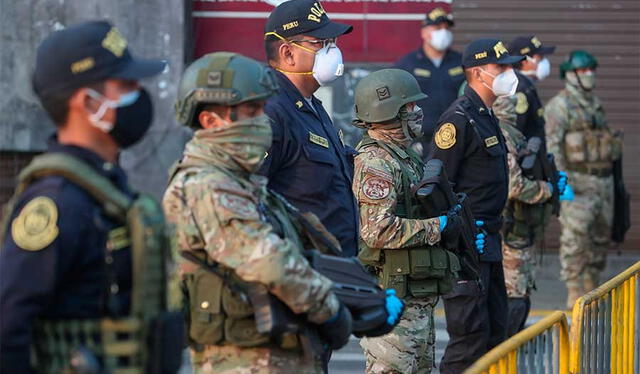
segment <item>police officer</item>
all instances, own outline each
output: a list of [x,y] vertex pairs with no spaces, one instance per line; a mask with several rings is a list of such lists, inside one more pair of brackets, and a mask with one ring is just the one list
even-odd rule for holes
[[561,277],[566,283],[568,291],[567,307],[571,308],[578,297],[598,286],[601,272],[605,267],[607,250],[610,242],[613,217],[614,185],[612,173],[613,163],[622,157],[622,134],[609,129],[601,102],[594,92],[596,75],[597,61],[593,55],[583,50],[575,50],[570,53],[560,66],[560,76],[565,82],[565,88],[550,100],[545,109],[546,130],[549,150],[555,155],[558,168],[566,171],[576,194],[574,201],[567,201],[562,204],[560,219],[562,226],[560,251]]
[[[351,333],[351,315],[331,290],[332,282],[312,269],[303,255],[305,232],[299,230],[281,198],[266,189],[267,179],[256,174],[271,144],[272,134],[269,118],[264,113],[265,102],[278,88],[272,72],[254,60],[233,53],[217,52],[198,59],[187,68],[180,83],[176,117],[179,122],[196,130],[193,138],[188,143],[164,197],[163,203],[169,223],[175,224],[178,250],[189,255],[182,263],[180,274],[187,297],[189,335],[193,365],[198,373],[322,373],[321,351],[305,356],[302,343],[308,329],[320,331],[320,348],[325,344],[334,350],[346,344]],[[288,331],[281,326],[273,326],[265,332],[254,315],[258,303],[246,301],[243,296],[257,293],[256,288],[284,303],[276,320],[295,313],[302,326],[295,331]],[[217,268],[220,273],[211,273],[210,266]]]
[[[118,29],[105,21],[89,21],[52,33],[38,47],[32,85],[44,109],[58,128],[45,155],[37,157],[21,174],[19,186],[6,214],[0,253],[0,366],[5,373],[30,373],[31,352],[35,353],[36,371],[42,373],[77,372],[112,372],[131,369],[132,364],[147,373],[155,373],[140,355],[150,358],[164,354],[146,350],[143,342],[132,337],[148,333],[147,326],[131,330],[132,323],[147,322],[161,307],[164,298],[163,267],[165,259],[161,257],[165,242],[163,234],[164,222],[159,205],[129,189],[125,173],[117,164],[118,152],[138,142],[150,127],[152,119],[152,103],[149,95],[137,80],[159,74],[166,64],[162,61],[134,59]],[[104,347],[110,344],[130,344],[136,347],[135,352],[108,353]],[[146,257],[153,262],[146,267],[138,261]],[[117,328],[120,317],[130,321]],[[133,237],[149,239],[134,243]],[[179,335],[174,338],[180,352]],[[155,279],[150,286],[144,279]]]
[[424,109],[423,130],[423,145],[425,149],[425,156],[439,117],[458,96],[458,89],[464,81],[464,76],[461,64],[461,54],[450,48],[453,38],[451,29],[454,25],[453,15],[438,7],[428,12],[422,24],[421,37],[423,42],[421,47],[405,55],[396,62],[394,67],[408,71],[418,80],[422,91],[430,97],[422,99],[416,103]]
[[555,50],[555,46],[545,46],[535,35],[516,37],[509,46],[509,53],[512,55],[518,55],[525,56],[525,59],[515,65],[516,75],[518,78],[518,86],[516,90],[516,98],[515,111],[517,115],[517,129],[528,139],[532,137],[538,137],[546,144],[544,128],[544,112],[543,105],[538,95],[535,84],[548,76],[550,72],[550,63],[546,56],[552,54]]
[[319,1],[310,0],[296,0],[282,3],[272,11],[265,27],[265,46],[269,64],[275,71],[277,81],[280,87],[278,94],[269,99],[264,111],[273,121],[273,144],[261,170],[263,174],[269,177],[269,187],[281,194],[302,211],[313,212],[340,242],[345,256],[355,256],[357,252],[357,240],[358,223],[356,202],[351,190],[354,150],[345,144],[319,100],[312,95],[320,86],[329,84],[343,72],[342,55],[336,43],[338,37],[351,31],[353,27],[331,21]]
[[525,58],[510,56],[502,41],[494,39],[478,39],[469,44],[463,54],[463,65],[468,83],[463,96],[456,100],[439,119],[438,127],[431,145],[430,158],[442,159],[456,192],[464,192],[469,196],[474,218],[484,222],[483,228],[488,232],[486,251],[481,257],[481,288],[474,282],[460,281],[455,284],[452,292],[444,297],[447,326],[450,338],[440,369],[444,373],[459,373],[481,356],[504,339],[507,319],[506,296],[501,258],[501,215],[507,199],[508,184],[507,149],[496,118],[492,112],[491,107],[497,96],[514,95],[518,82],[511,65]]
[[[452,210],[447,216],[431,217],[424,214],[411,189],[422,181],[424,165],[421,158],[408,147],[422,132],[422,110],[415,102],[425,98],[414,76],[400,69],[384,69],[371,74],[359,82],[355,90],[356,113],[357,119],[354,124],[367,130],[357,148],[359,152],[355,159],[355,173],[353,189],[359,203],[361,223],[360,232],[362,248],[359,256],[362,262],[370,266],[378,277],[383,287],[395,287],[398,296],[405,298],[406,310],[398,325],[391,333],[381,337],[362,339],[361,344],[366,353],[366,373],[430,373],[435,363],[435,335],[433,312],[439,294],[449,288],[459,269],[459,262],[454,254],[436,246],[443,237],[457,235],[460,217]],[[427,267],[415,271],[409,262],[405,273],[398,273],[404,258],[427,264],[441,263],[447,265],[443,275]]]

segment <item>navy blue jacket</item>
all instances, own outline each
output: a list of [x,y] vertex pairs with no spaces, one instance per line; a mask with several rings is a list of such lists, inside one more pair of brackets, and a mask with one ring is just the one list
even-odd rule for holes
[[[127,314],[129,309],[131,285],[131,255],[128,247],[111,253],[113,263],[108,267],[106,259],[109,252],[106,246],[108,233],[119,225],[103,215],[101,205],[86,192],[63,177],[53,176],[42,178],[30,185],[20,197],[11,215],[9,227],[0,250],[0,373],[29,373],[31,334],[31,326],[36,318],[92,318]],[[24,250],[14,242],[11,231],[11,223],[20,213],[25,204],[39,196],[49,197],[56,204],[58,215],[57,223],[58,234],[51,244],[37,251]],[[101,174],[108,178],[125,193],[132,196],[127,186],[125,173],[118,166],[105,162],[95,153],[79,147],[52,144],[48,152],[62,152],[78,158],[92,166]],[[111,300],[117,302],[108,304],[108,290],[117,283],[117,293]]]
[[[431,145],[429,159],[434,158],[442,160],[449,178],[454,184],[454,191],[468,194],[474,219],[485,221],[490,230],[485,253],[480,258],[484,261],[499,261],[502,259],[500,233],[502,212],[507,200],[508,192],[508,179],[507,150],[505,140],[500,130],[497,118],[488,110],[480,98],[472,88],[467,86],[463,96],[453,102],[441,117]],[[447,140],[452,138],[456,141]]]
[[422,46],[404,56],[395,63],[395,67],[405,70],[412,74],[417,80],[423,93],[427,94],[428,98],[422,100],[417,103],[423,110],[424,115],[423,124],[424,137],[426,142],[430,141],[439,117],[458,96],[458,91],[460,86],[465,80],[464,72],[461,66],[461,53],[448,49],[444,56],[440,66],[436,67],[428,57],[424,53]]
[[356,151],[343,143],[342,138],[324,109],[320,100],[312,97],[313,110],[297,89],[283,74],[276,72],[277,79],[280,86],[279,93],[267,101],[265,112],[272,120],[273,142],[260,172],[269,178],[269,187],[282,195],[303,212],[308,211],[316,214],[329,231],[339,240],[345,256],[355,256],[358,252],[358,213],[357,204],[351,188],[353,176],[353,157]]

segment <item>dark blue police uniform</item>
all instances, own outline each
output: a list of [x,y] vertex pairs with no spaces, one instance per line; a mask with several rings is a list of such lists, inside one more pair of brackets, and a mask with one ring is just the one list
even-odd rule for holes
[[523,134],[527,139],[534,137],[539,137],[546,146],[544,111],[542,102],[538,95],[535,83],[531,78],[517,71],[515,72],[518,79],[518,85],[516,91],[517,102],[516,103],[516,113],[517,115],[516,126]]
[[[42,178],[31,184],[20,197],[10,215],[9,224],[0,253],[0,371],[4,373],[29,373],[31,337],[31,327],[37,318],[94,318],[126,315],[129,309],[131,285],[131,255],[128,247],[112,251],[106,249],[110,232],[120,226],[103,214],[103,208],[90,194],[61,176],[51,176]],[[40,197],[50,198],[57,208],[57,237],[46,247],[35,250],[22,249],[12,235],[12,223],[21,213],[26,204]],[[53,143],[47,152],[62,152],[82,160],[111,181],[123,192],[133,197],[127,186],[126,177],[122,169],[116,165],[106,162],[93,152],[83,148]]]
[[313,109],[293,84],[281,73],[275,72],[280,88],[279,93],[268,100],[264,111],[272,120],[273,142],[260,172],[269,177],[269,187],[281,194],[301,211],[308,211],[316,214],[329,231],[340,241],[344,256],[356,256],[358,251],[358,223],[357,204],[351,189],[353,174],[353,157],[356,153],[354,149],[344,144],[342,139],[322,105],[321,101],[314,97],[312,99]]
[[507,149],[497,119],[485,105],[472,88],[467,86],[463,96],[456,100],[440,119],[438,128],[433,139],[429,158],[441,159],[456,192],[465,192],[469,197],[474,219],[484,221],[488,235],[484,254],[480,256],[481,264],[481,289],[475,282],[461,281],[455,284],[453,292],[443,297],[450,340],[439,369],[444,373],[459,373],[494,346],[500,343],[506,336],[507,301],[502,262],[500,227],[502,212],[508,197],[508,182]]
[[427,94],[428,97],[416,103],[423,109],[424,116],[423,123],[424,138],[427,146],[430,141],[439,118],[441,115],[458,96],[458,91],[460,86],[465,80],[464,72],[461,66],[461,54],[451,49],[447,50],[439,67],[436,67],[433,63],[424,53],[422,47],[407,54],[400,59],[395,63],[395,67],[408,71],[417,79],[423,93]]

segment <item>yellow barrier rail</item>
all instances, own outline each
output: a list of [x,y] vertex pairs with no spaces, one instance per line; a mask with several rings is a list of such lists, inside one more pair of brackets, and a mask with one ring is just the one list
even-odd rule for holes
[[576,301],[573,310],[571,332],[571,364],[570,369],[572,374],[601,373],[608,373],[625,374],[640,373],[639,353],[640,347],[639,335],[640,321],[640,306],[638,302],[640,295],[640,261],[594,290],[584,295]]
[[470,367],[464,371],[464,374],[501,374],[536,373],[569,374],[569,332],[565,312],[557,311],[513,336],[494,348],[478,360]]

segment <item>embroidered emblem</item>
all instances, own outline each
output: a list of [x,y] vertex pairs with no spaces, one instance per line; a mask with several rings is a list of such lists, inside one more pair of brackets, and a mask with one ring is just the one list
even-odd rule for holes
[[297,101],[295,104],[298,109],[300,109],[304,106],[303,105],[302,101]]
[[106,35],[102,42],[102,46],[106,49],[113,53],[118,58],[122,57],[123,53],[127,46],[127,42],[120,33],[117,28],[113,27]]
[[496,136],[492,136],[490,137],[485,139],[485,144],[487,148],[490,147],[497,145],[499,142],[497,137]]
[[364,171],[366,174],[370,174],[374,176],[376,176],[390,182],[394,180],[393,179],[392,175],[382,170],[377,169],[369,166],[367,166]]
[[515,109],[517,114],[525,114],[529,107],[528,101],[526,95],[522,92],[518,92],[516,95],[517,101]]
[[329,148],[329,144],[327,139],[321,136],[315,134],[311,132],[309,132],[309,141],[313,143],[321,146],[325,148]]
[[364,195],[368,198],[372,200],[380,200],[385,198],[389,195],[390,191],[390,186],[389,182],[381,178],[377,177],[373,177],[366,179],[362,186],[362,191]]
[[446,123],[441,126],[435,136],[435,141],[437,146],[441,149],[448,149],[455,145],[456,141],[456,130],[455,126],[451,123]]
[[11,232],[14,242],[21,248],[28,251],[38,251],[43,249],[52,243],[58,235],[59,231],[57,225],[58,211],[54,201],[48,197],[41,196],[32,200],[24,206],[20,213],[13,221],[11,227]]

